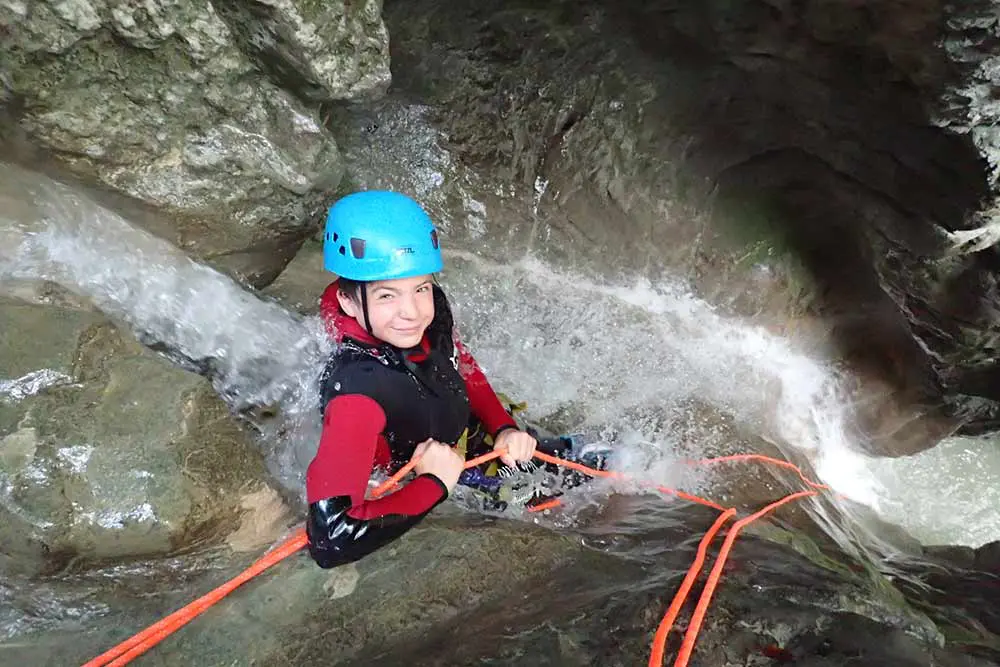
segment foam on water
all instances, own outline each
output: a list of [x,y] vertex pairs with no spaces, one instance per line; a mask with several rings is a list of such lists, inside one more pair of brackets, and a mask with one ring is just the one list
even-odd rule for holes
[[[0,162],[0,280],[48,280],[88,298],[110,318],[130,328],[141,342],[165,353],[173,361],[209,377],[218,392],[237,412],[263,406],[281,408],[281,423],[264,434],[284,433],[303,450],[315,447],[318,424],[315,379],[332,346],[316,318],[300,318],[275,303],[260,298],[221,273],[193,261],[173,245],[138,228],[68,186]],[[289,486],[301,482],[301,474],[292,466],[301,462],[273,440],[264,442],[273,471]],[[26,384],[24,378],[2,380],[6,393]]]
[[868,468],[886,489],[879,509],[881,515],[889,521],[905,528],[923,544],[957,544],[975,547],[1000,539],[1000,448],[995,437],[974,438],[954,437],[945,440],[935,447],[910,457],[872,460],[868,462]]
[[[982,507],[978,525],[964,531],[944,512],[904,512],[916,502],[936,503],[938,490],[903,483],[885,471],[909,465],[908,479],[941,467],[957,450],[941,448],[926,462],[873,462],[852,447],[848,407],[833,367],[794,348],[789,341],[765,329],[719,315],[710,304],[691,295],[680,283],[604,285],[548,267],[528,257],[505,265],[488,264],[466,253],[451,252],[443,281],[453,300],[462,332],[497,387],[530,402],[532,415],[575,414],[574,426],[617,431],[619,438],[657,449],[659,463],[633,453],[618,462],[669,484],[677,469],[669,461],[703,452],[712,424],[680,429],[693,401],[733,417],[740,427],[774,442],[791,458],[808,462],[823,481],[851,500],[881,510],[919,535],[950,535],[949,540],[968,543],[996,533],[996,503]],[[140,230],[64,185],[0,164],[0,198],[21,203],[0,213],[0,277],[50,280],[88,297],[111,317],[128,325],[145,342],[167,351],[172,358],[209,376],[220,394],[238,410],[259,406],[280,406],[281,427],[268,431],[266,445],[273,468],[289,486],[299,487],[318,434],[315,379],[331,347],[316,318],[301,318],[247,291],[228,278],[189,259],[170,244]],[[852,529],[817,505],[814,516],[843,544],[857,537]],[[975,493],[955,490],[956,503]]]
[[0,212],[0,225],[8,242],[0,256],[0,278],[49,280],[87,297],[108,316],[128,325],[145,344],[165,344],[174,359],[211,376],[218,390],[237,407],[276,403],[298,393],[300,383],[295,381],[304,368],[311,371],[328,352],[323,334],[314,321],[304,321],[278,305],[259,298],[229,278],[192,260],[171,244],[130,225],[127,221],[64,185],[0,163],[1,201],[13,198],[32,201],[33,219],[12,219],[10,209]]
[[465,265],[445,273],[465,332],[492,376],[519,396],[529,397],[535,411],[543,415],[572,400],[585,406],[584,425],[596,425],[620,419],[641,405],[659,409],[693,397],[734,415],[744,424],[808,458],[826,482],[851,499],[873,505],[878,503],[882,485],[865,469],[865,458],[852,448],[847,428],[849,417],[838,378],[830,366],[795,349],[789,341],[760,327],[720,316],[710,304],[686,291],[680,284],[651,284],[643,279],[630,286],[596,284],[583,277],[557,272],[529,258],[503,266],[489,266],[469,254],[451,253]]

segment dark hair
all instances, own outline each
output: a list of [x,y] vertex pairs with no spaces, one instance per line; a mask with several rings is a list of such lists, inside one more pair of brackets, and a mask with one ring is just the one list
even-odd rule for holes
[[357,281],[344,278],[338,278],[338,290],[353,299],[357,299],[360,290],[365,288],[367,282],[363,281]]

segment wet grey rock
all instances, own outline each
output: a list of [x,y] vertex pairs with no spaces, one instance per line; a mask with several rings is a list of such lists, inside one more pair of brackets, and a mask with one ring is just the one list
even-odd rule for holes
[[319,300],[324,290],[336,277],[324,269],[322,243],[311,240],[307,240],[279,276],[262,291],[263,294],[293,311],[306,315],[316,315],[319,310]]
[[[775,2],[482,3],[394,2],[388,11],[397,42],[398,89],[384,104],[323,109],[350,157],[352,185],[396,184],[429,199],[456,245],[511,259],[535,253],[555,263],[594,275],[681,273],[719,302],[742,314],[833,316],[846,354],[905,387],[917,386],[934,409],[946,397],[954,414],[988,429],[994,407],[992,276],[996,267],[988,218],[996,180],[991,165],[993,3],[977,2],[942,9],[935,3]],[[180,38],[155,20],[141,30],[103,5],[35,3],[37,23],[25,24],[28,4],[4,4],[3,98],[30,137],[105,184],[179,214],[175,238],[186,248],[264,284],[286,263],[319,209],[319,191],[335,187],[343,159],[302,105],[346,98],[305,36],[314,3],[260,5],[219,1],[208,6],[169,5],[189,30]],[[674,536],[643,567],[584,551],[568,540],[501,525],[476,534],[428,524],[360,566],[356,592],[332,601],[329,575],[301,560],[231,597],[206,626],[193,624],[163,647],[167,662],[231,665],[235,655],[264,664],[400,661],[446,664],[637,664],[689,556],[691,529]],[[5,482],[4,565],[39,562],[54,570],[86,558],[155,554],[211,529],[165,448],[197,463],[199,450],[171,449],[173,428],[200,411],[186,399],[207,386],[164,367],[88,314],[66,317],[66,341],[36,341],[60,352],[42,367],[16,355],[2,386],[12,402],[0,405]],[[806,664],[885,659],[894,664],[992,664],[986,659],[940,655],[938,637],[900,598],[865,608],[872,591],[841,570],[823,573],[776,553],[745,554],[742,541],[696,653],[705,664],[772,664],[759,650],[774,645]],[[86,658],[186,601],[140,586],[131,604],[94,584],[73,607],[43,588],[33,604],[65,623],[36,641],[4,644],[4,658],[26,663]],[[934,582],[944,597],[931,601],[959,648],[996,651],[994,602],[981,594],[988,577]],[[106,526],[73,526],[70,542],[54,540],[46,523],[126,511],[147,502],[172,522],[196,527],[179,538],[167,522],[144,534],[136,516],[118,539]],[[222,458],[204,463],[208,490],[233,489],[254,473],[216,481],[241,449],[213,448]],[[126,470],[165,474],[173,483],[133,496],[120,474]],[[113,615],[104,636],[80,638],[77,613]],[[165,124],[177,108],[191,124],[164,138],[140,128]],[[59,448],[66,441],[102,441],[104,462],[84,450]],[[80,367],[68,353],[92,326],[94,337]],[[370,95],[382,76],[358,74],[352,94]],[[276,296],[300,294],[316,275],[275,287]],[[105,100],[82,93],[85,83],[104,93],[120,80],[128,89]],[[122,485],[108,509],[93,483]],[[49,489],[33,478],[36,460],[45,463]],[[156,445],[136,460],[135,434]],[[124,398],[145,399],[141,424]],[[360,22],[375,22],[371,5],[362,5]],[[374,54],[378,39],[351,46]],[[205,424],[229,423],[208,409]],[[968,557],[993,562],[989,549]],[[988,613],[963,618],[977,604]],[[220,189],[222,173],[235,191]],[[505,558],[519,566],[512,579]]]
[[[944,6],[932,1],[863,3],[709,2],[638,0],[622,3],[453,3],[387,2],[385,16],[394,40],[394,86],[390,98],[377,105],[343,111],[333,124],[350,163],[351,182],[399,187],[427,199],[448,233],[448,243],[500,258],[531,254],[591,276],[680,274],[721,307],[772,325],[820,316],[833,330],[832,339],[856,370],[885,382],[864,425],[877,439],[909,422],[898,451],[875,444],[875,452],[916,452],[956,429],[973,432],[992,428],[999,400],[993,339],[1000,328],[996,283],[997,105],[990,95],[996,75],[997,4],[985,1]],[[879,424],[882,400],[889,395],[902,406],[890,425]]]
[[[739,540],[698,635],[690,665],[721,667],[768,667],[779,664],[821,667],[846,664],[969,667],[995,666],[1000,653],[983,645],[981,658],[973,655],[977,647],[945,645],[936,626],[883,582],[878,584],[834,561],[813,562],[772,543],[745,536]],[[645,535],[649,543],[665,542],[665,548],[651,557],[603,569],[590,569],[601,562],[599,554],[574,558],[571,564],[530,583],[530,595],[519,590],[487,600],[455,627],[438,628],[416,640],[408,635],[344,660],[349,665],[407,662],[420,666],[493,664],[502,665],[631,665],[648,663],[653,633],[683,576],[697,540],[681,531],[659,530]],[[701,586],[696,586],[668,638],[664,664],[673,664]]]
[[3,300],[0,304],[0,544],[0,567],[6,575],[51,572],[75,563],[164,554],[198,543],[211,545],[240,526],[242,496],[268,485],[262,458],[205,378],[179,369],[141,346],[95,311]]
[[314,101],[378,96],[389,82],[387,40],[378,1],[318,3],[304,1],[188,3],[171,1],[136,4],[112,0],[72,2],[7,2],[0,9],[0,77],[7,87],[8,112],[31,143],[44,147],[75,175],[135,199],[172,217],[172,226],[162,233],[185,249],[255,284],[267,283],[313,227],[327,197],[340,181],[343,167],[338,148],[310,106]]
[[[165,665],[201,664],[215,666],[237,662],[260,665],[283,664],[343,664],[368,648],[419,636],[437,625],[448,626],[489,600],[521,590],[568,563],[603,565],[608,573],[635,572],[633,567],[587,551],[576,541],[543,529],[512,523],[441,518],[440,512],[396,542],[354,565],[330,570],[320,569],[301,551],[231,595],[155,649],[153,655]],[[132,570],[111,568],[96,574],[118,586],[95,586],[85,577],[77,577],[61,590],[57,581],[45,586],[58,592],[78,591],[71,604],[87,612],[96,631],[81,637],[70,618],[36,627],[34,634],[18,633],[19,639],[0,649],[0,659],[81,664],[189,600],[175,596],[177,577],[194,589],[208,589],[210,580],[223,578],[219,572],[204,572],[204,558],[189,558],[185,564],[168,561],[143,563]],[[249,564],[244,557],[228,555],[227,577]]]
[[872,620],[853,614],[834,614],[823,622],[821,629],[805,632],[791,640],[784,649],[785,662],[806,667],[833,667],[853,663],[889,667],[986,667],[997,664],[985,658],[959,654],[936,647],[928,647],[900,629],[885,627]]

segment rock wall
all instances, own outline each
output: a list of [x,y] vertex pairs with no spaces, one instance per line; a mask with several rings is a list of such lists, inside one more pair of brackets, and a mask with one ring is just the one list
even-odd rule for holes
[[409,181],[414,192],[426,187],[427,175],[412,163],[358,162],[359,146],[397,148],[417,115],[439,131],[441,207],[459,244],[486,246],[483,252],[519,256],[527,251],[564,266],[599,275],[668,273],[689,278],[704,295],[735,313],[775,320],[820,316],[830,328],[841,355],[936,423],[934,433],[961,426],[970,432],[993,428],[998,404],[994,338],[998,331],[996,277],[997,104],[989,97],[996,78],[997,6],[992,1],[947,5],[931,0],[843,3],[824,0],[690,3],[673,0],[572,3],[477,2],[456,4],[428,1],[385,4],[392,43],[394,98],[380,107],[367,107],[342,142],[364,184]]
[[166,214],[150,223],[154,230],[192,253],[254,284],[268,283],[315,225],[343,173],[343,162],[335,143],[314,113],[317,101],[379,96],[389,82],[387,39],[379,1],[318,3],[304,1],[191,3],[173,0],[137,4],[118,0],[81,0],[73,2],[8,2],[0,6],[0,79],[7,123],[1,124],[8,154],[58,171],[62,166],[85,181],[127,196],[135,208]]
[[6,3],[0,12],[5,147],[16,158],[104,187],[107,202],[194,255],[258,287],[271,282],[318,223],[323,208],[338,190],[388,184],[424,198],[447,229],[449,244],[503,258],[532,253],[557,265],[597,275],[665,274],[689,279],[714,302],[770,324],[821,317],[845,358],[937,423],[933,431],[992,429],[998,412],[996,250],[997,129],[997,4],[988,0],[949,5],[936,0],[883,0],[861,4],[818,0],[563,2],[388,2],[382,20],[380,3],[238,2],[132,4],[106,1]]

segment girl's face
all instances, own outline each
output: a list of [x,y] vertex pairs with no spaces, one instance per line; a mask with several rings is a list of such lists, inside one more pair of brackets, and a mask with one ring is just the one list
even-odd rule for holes
[[[398,348],[410,348],[419,344],[435,313],[434,307],[431,275],[412,277],[366,283],[369,320],[373,335],[377,338]],[[338,292],[338,298],[341,308],[364,328],[365,322],[359,296]]]

